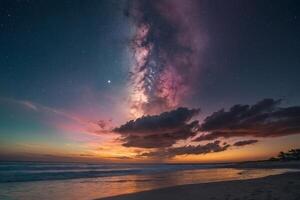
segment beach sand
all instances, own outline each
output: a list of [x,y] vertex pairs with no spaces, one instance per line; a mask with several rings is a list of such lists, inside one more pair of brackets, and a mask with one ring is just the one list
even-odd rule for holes
[[300,200],[300,172],[293,172],[284,174],[271,176],[263,178],[246,180],[230,181],[209,183],[185,185],[172,187],[153,190],[107,198],[103,198],[102,200],[173,200]]

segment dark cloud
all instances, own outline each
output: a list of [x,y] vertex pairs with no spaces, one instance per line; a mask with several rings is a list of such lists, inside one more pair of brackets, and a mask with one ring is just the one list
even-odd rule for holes
[[233,146],[243,146],[253,144],[258,142],[258,140],[242,140],[244,141],[239,141],[234,143]]
[[85,153],[78,155],[81,157],[93,157],[95,155],[89,154],[83,154]]
[[168,112],[164,112],[159,115],[155,115],[149,116],[151,115],[141,117],[135,120],[132,120],[123,125],[122,124],[119,128],[115,128],[114,131],[117,132],[127,134],[127,133],[131,134],[134,133],[143,134],[169,131],[176,130],[181,127],[187,126],[186,125],[186,123],[194,116],[198,114],[200,110],[198,109],[191,109],[180,107],[180,108]]
[[199,126],[198,121],[194,121],[190,122],[191,118],[199,113],[199,109],[178,108],[178,109],[167,112],[162,113],[159,115],[148,116],[144,116],[135,120],[132,120],[123,125],[119,127],[114,129],[114,131],[122,135],[123,145],[127,147],[154,148],[167,147],[174,145],[178,140],[189,138],[197,133]]
[[281,100],[265,99],[252,106],[246,105],[235,105],[228,111],[224,111],[224,109],[214,113],[206,118],[200,128],[200,131],[205,132],[209,132],[195,139],[195,141],[213,140],[221,137],[225,138],[246,136],[261,137],[277,137],[300,133],[300,107],[298,106],[283,108],[279,107]]
[[227,150],[230,146],[229,144],[221,145],[219,144],[222,142],[218,141],[214,141],[214,142],[203,145],[191,146],[192,145],[187,146],[172,148],[165,149],[161,149],[156,151],[140,154],[140,156],[145,157],[158,157],[160,158],[165,157],[169,157],[167,158],[173,157],[177,155],[186,155],[193,154],[195,155],[204,154],[216,152],[219,152]]
[[[207,145],[191,146],[172,148],[172,146],[180,140],[185,140],[194,136],[200,132],[205,132],[193,141],[215,140],[219,138],[244,137],[276,137],[300,133],[300,106],[288,107],[280,107],[281,100],[265,99],[253,105],[234,105],[227,112],[223,109],[214,113],[206,118],[200,126],[198,120],[191,119],[199,113],[199,109],[180,108],[168,112],[164,112],[159,115],[150,115],[141,117],[135,120],[132,120],[112,130],[120,134],[123,145],[127,147],[150,148],[157,148],[160,150],[149,153],[149,157],[153,154],[182,155],[181,152],[197,154],[206,151],[200,151],[211,145],[218,145],[221,150],[226,150],[230,145],[226,143],[219,145],[219,143],[208,143]],[[245,140],[234,143],[233,146],[242,146],[256,143],[258,140]],[[212,148],[213,153],[217,148]]]
[[122,160],[133,159],[131,157],[125,156],[114,156],[110,157],[104,157],[107,159],[117,159]]

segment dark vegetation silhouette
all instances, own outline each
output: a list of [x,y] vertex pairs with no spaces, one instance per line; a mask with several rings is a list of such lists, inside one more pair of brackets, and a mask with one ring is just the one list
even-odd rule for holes
[[269,159],[272,161],[291,161],[300,160],[300,149],[292,149],[287,152],[280,152],[277,157],[273,157]]

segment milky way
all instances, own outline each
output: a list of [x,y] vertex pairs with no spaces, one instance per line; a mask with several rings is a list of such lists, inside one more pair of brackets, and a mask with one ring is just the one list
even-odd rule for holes
[[156,114],[176,107],[183,102],[186,95],[190,93],[192,83],[200,67],[200,54],[204,44],[200,29],[198,13],[196,9],[198,5],[197,1],[185,1],[179,0],[171,1],[164,0],[160,1],[129,1],[126,14],[132,22],[135,28],[135,33],[130,44],[134,60],[130,75],[131,90],[130,93],[130,110],[132,117],[139,117],[146,114]]

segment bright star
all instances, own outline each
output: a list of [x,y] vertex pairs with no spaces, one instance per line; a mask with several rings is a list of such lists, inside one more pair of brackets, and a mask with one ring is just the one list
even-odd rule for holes
[[111,82],[111,80],[107,80],[107,83],[110,84]]

